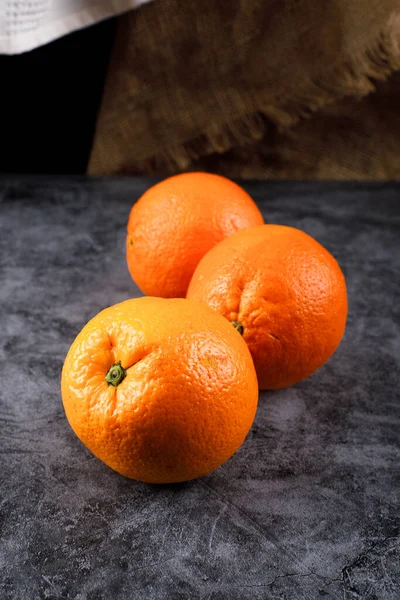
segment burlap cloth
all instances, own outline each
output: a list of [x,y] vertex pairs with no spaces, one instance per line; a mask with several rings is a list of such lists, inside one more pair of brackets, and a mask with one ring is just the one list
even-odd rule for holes
[[139,173],[149,172],[163,174],[192,169],[203,169],[237,177],[317,179],[400,179],[400,74],[392,73],[400,68],[400,0],[157,0],[119,19],[116,39],[99,114],[88,172],[94,174]]

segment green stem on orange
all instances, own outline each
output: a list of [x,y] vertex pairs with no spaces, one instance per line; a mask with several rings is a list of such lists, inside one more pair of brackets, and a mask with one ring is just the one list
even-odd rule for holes
[[236,330],[243,336],[244,330],[242,323],[238,321],[231,321],[231,323]]
[[109,384],[107,385],[112,385],[116,388],[121,383],[126,376],[126,370],[122,367],[121,362],[119,362],[111,366],[104,380]]

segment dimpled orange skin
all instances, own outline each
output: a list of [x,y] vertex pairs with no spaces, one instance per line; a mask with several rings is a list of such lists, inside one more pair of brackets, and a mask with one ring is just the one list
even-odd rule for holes
[[[62,398],[67,418],[76,435],[95,455],[113,469],[128,477],[150,483],[181,482],[199,477],[217,468],[237,451],[243,442],[254,420],[258,398],[257,378],[249,350],[238,332],[227,321],[204,305],[184,299],[165,299],[145,297],[123,302],[102,311],[85,326],[73,343],[67,355],[62,372]],[[116,388],[104,380],[110,367],[120,361],[127,375]]]
[[263,217],[251,197],[238,185],[226,178],[211,174],[197,172],[177,175],[164,180],[149,189],[132,207],[127,226],[126,255],[129,272],[138,286],[144,294],[166,298],[185,297],[190,280],[199,261],[212,247],[238,230],[264,223]]
[[345,279],[336,259],[313,238],[298,229],[277,225],[264,225],[237,233],[214,248],[202,259],[195,272],[188,290],[188,297],[205,303],[231,321],[239,321],[243,327],[243,335],[253,357],[261,389],[275,389],[288,387],[309,376],[328,360],[339,344],[344,333],[347,315],[347,299]]

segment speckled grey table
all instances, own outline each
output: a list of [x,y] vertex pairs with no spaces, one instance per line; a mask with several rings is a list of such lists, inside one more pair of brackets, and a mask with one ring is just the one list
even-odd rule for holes
[[290,389],[261,395],[258,413],[250,435],[241,450],[221,468],[203,479],[182,485],[150,486],[122,478],[93,457],[70,430],[63,413],[59,389],[60,370],[70,343],[86,321],[104,307],[139,294],[126,270],[124,254],[125,225],[131,204],[149,184],[149,180],[19,180],[7,177],[0,182],[0,497],[1,514],[0,597],[20,600],[53,599],[237,600],[272,599],[312,600],[316,598],[398,600],[400,596],[400,404],[399,397],[400,323],[400,187],[393,185],[255,183],[247,185],[269,221],[294,225],[317,237],[338,259],[347,277],[350,309],[346,337],[334,357],[310,379]]

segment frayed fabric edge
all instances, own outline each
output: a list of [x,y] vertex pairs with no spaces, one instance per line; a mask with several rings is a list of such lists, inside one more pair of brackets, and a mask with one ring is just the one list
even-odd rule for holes
[[[392,73],[400,68],[400,13],[392,15],[384,31],[380,33],[370,46],[331,70],[319,79],[305,81],[295,93],[291,91],[273,99],[259,97],[258,102],[259,106],[258,110],[225,123],[211,124],[201,135],[182,144],[166,149],[155,155],[131,164],[121,165],[117,172],[126,174],[135,172],[160,173],[170,173],[189,169],[191,165],[201,158],[217,153],[222,154],[236,147],[248,145],[263,138],[271,124],[282,132],[287,131],[301,120],[309,118],[323,108],[347,97],[361,98],[376,90],[374,81],[387,79]],[[89,167],[89,174],[116,174],[102,171]]]

